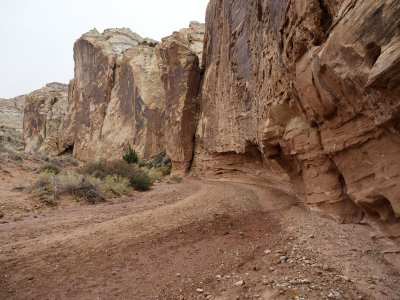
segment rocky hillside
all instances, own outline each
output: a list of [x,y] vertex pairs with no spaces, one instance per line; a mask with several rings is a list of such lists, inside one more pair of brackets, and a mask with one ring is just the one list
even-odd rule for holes
[[38,104],[43,105],[46,111],[52,111],[46,101],[27,101],[26,112],[25,133],[28,151],[42,147],[40,141],[51,135],[53,144],[60,145],[58,153],[73,148],[74,157],[82,161],[118,158],[132,146],[142,157],[147,158],[165,149],[172,160],[174,172],[184,174],[188,172],[202,177],[227,176],[255,180],[293,192],[314,211],[330,216],[341,222],[365,222],[370,218],[383,224],[390,237],[399,239],[400,193],[400,31],[397,23],[400,18],[400,2],[393,0],[372,0],[298,1],[278,0],[264,1],[236,0],[232,2],[211,0],[208,6],[205,26],[194,21],[190,26],[163,39],[162,43],[143,38],[127,29],[111,29],[101,33],[94,30],[83,35],[74,45],[75,77],[70,83],[68,112],[62,124],[58,120],[52,130],[36,122]]

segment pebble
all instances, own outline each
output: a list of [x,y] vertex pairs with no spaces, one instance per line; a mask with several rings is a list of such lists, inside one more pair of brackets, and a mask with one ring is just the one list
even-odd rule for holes
[[203,289],[199,288],[198,289],[197,287],[196,292],[201,293],[205,292],[204,291]]
[[324,264],[322,268],[324,271],[328,271],[330,269],[329,266],[325,265]]
[[351,279],[347,276],[343,276],[342,279],[345,281],[349,282],[350,280]]
[[271,250],[266,250],[263,252],[267,255],[269,255],[271,252]]
[[311,234],[307,237],[310,238],[314,238],[314,234]]
[[235,281],[234,286],[243,286],[244,285],[244,281],[242,280],[240,280],[236,282]]

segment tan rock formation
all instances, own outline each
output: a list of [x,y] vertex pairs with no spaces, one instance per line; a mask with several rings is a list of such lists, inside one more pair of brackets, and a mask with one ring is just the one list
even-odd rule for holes
[[165,95],[165,105],[166,109],[165,118],[165,130],[166,150],[173,163],[173,173],[184,175],[189,170],[193,155],[194,138],[197,121],[197,108],[198,106],[197,95],[200,84],[200,73],[199,62],[201,58],[202,52],[204,32],[204,25],[196,22],[191,22],[189,29],[183,29],[179,32],[174,32],[171,36],[167,37],[162,40],[161,51],[163,66],[163,74],[162,79],[164,83]]
[[150,44],[156,41],[142,38],[128,29],[108,29],[101,35],[96,29],[86,33],[76,42],[74,48],[75,70],[75,77],[71,84],[70,91],[70,107],[64,123],[64,130],[73,134],[74,156],[78,159],[84,161],[93,161],[101,159],[118,159],[127,151],[130,146],[138,152],[141,157],[148,158],[164,149],[164,134],[162,129],[164,109],[164,92],[161,81],[161,61],[158,48],[153,45],[138,45],[145,41]]
[[25,102],[25,95],[9,99],[0,99],[0,134],[4,139],[10,137],[14,139],[23,140],[23,113]]
[[[400,17],[400,2],[393,0],[288,1],[284,0],[260,1],[240,0],[231,2],[211,0],[207,10],[204,62],[205,70],[201,91],[200,116],[197,128],[195,154],[193,166],[194,172],[205,174],[213,173],[238,172],[268,177],[272,170],[279,176],[289,175],[296,192],[313,209],[336,216],[342,221],[360,220],[362,211],[389,223],[400,217],[400,93],[400,50],[398,21]],[[248,164],[243,168],[242,160]],[[400,229],[395,235],[400,236]]]
[[50,83],[43,88],[33,92],[26,96],[26,100],[24,110],[23,128],[24,138],[26,144],[25,149],[26,153],[44,152],[48,152],[56,154],[61,154],[58,145],[52,145],[45,141],[49,136],[59,135],[62,128],[62,124],[68,108],[68,86],[60,83]]

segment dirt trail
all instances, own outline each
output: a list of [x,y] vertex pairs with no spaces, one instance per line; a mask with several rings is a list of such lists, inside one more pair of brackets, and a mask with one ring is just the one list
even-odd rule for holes
[[186,179],[182,184],[156,186],[151,191],[129,198],[125,198],[91,206],[72,207],[48,212],[36,218],[30,216],[19,222],[0,224],[0,299],[291,299],[321,299],[325,298],[372,299],[400,299],[400,274],[384,260],[378,244],[374,243],[366,233],[367,227],[351,225],[341,225],[313,216],[299,206],[296,198],[276,189],[240,183]]

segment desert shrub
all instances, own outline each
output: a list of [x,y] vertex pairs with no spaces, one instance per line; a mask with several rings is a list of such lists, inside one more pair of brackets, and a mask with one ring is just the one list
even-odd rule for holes
[[95,177],[88,175],[84,175],[72,172],[67,174],[61,174],[56,177],[56,182],[57,192],[60,193],[66,192],[86,201],[91,204],[105,200],[105,189],[101,180]]
[[178,183],[182,181],[182,177],[175,175],[171,177],[170,180],[174,182],[177,182]]
[[129,152],[124,155],[123,156],[123,160],[127,162],[129,164],[135,164],[137,163],[139,159],[137,154],[134,149],[129,149]]
[[92,163],[88,164],[81,169],[80,173],[94,176],[98,178],[104,179],[108,176],[119,176],[124,177],[129,179],[136,168],[134,165],[129,164],[123,160],[118,161]]
[[42,172],[52,173],[56,175],[60,173],[60,169],[56,166],[52,164],[48,164],[41,166],[39,171]]
[[135,170],[131,176],[130,179],[130,185],[136,190],[140,191],[144,191],[149,190],[150,186],[152,186],[153,185],[148,175],[142,171],[140,170]]
[[157,168],[157,171],[163,172],[161,173],[165,176],[166,175],[170,175],[171,173],[171,167],[167,166],[164,166]]
[[12,140],[12,139],[9,135],[7,138],[8,143],[9,142],[13,141]]
[[55,180],[55,175],[52,173],[44,173],[39,176],[39,177],[31,186],[31,187],[27,189],[31,197],[39,198],[40,199],[44,202],[50,205],[54,205],[56,203],[55,200],[57,192],[57,190]]
[[106,162],[98,161],[100,162],[90,163],[86,164],[83,168],[80,169],[79,173],[84,174],[86,174],[94,176],[98,178],[104,178],[107,176],[106,169]]
[[103,184],[106,191],[108,195],[113,194],[110,196],[118,195],[116,196],[127,195],[132,195],[133,190],[130,186],[130,182],[129,179],[119,176],[114,177],[109,175],[103,179]]
[[104,193],[104,188],[101,180],[92,176],[73,173],[55,175],[54,173],[47,173],[45,172],[32,184],[29,190],[31,197],[39,198],[44,202],[50,205],[55,205],[57,197],[62,193],[67,193],[83,199],[89,203],[93,203],[105,200]]
[[152,182],[161,182],[163,178],[163,172],[157,169],[151,169],[146,172],[148,176]]
[[3,136],[0,136],[0,142],[3,141]]

